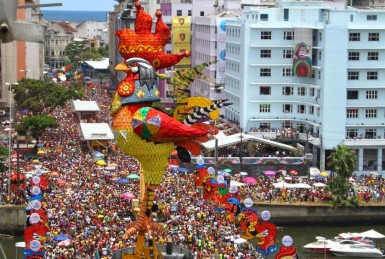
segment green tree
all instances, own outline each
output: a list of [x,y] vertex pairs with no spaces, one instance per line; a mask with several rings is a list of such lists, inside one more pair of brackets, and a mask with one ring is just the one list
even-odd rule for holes
[[335,207],[343,206],[345,207],[358,205],[358,201],[357,196],[349,197],[349,192],[352,187],[350,183],[347,180],[352,174],[355,168],[357,161],[356,154],[354,150],[350,150],[344,145],[338,145],[332,152],[328,157],[328,165],[332,171],[337,172],[338,176],[332,179],[327,185],[326,190],[332,194],[331,204]]
[[338,175],[345,178],[349,178],[352,174],[355,168],[357,163],[357,159],[355,151],[353,150],[348,149],[347,146],[343,145],[339,145],[335,148],[334,148],[332,152],[328,158],[328,163],[327,163],[331,170],[338,173]]
[[17,123],[15,126],[15,128],[18,133],[18,135],[24,136],[30,134],[30,136],[36,140],[36,146],[38,142],[40,137],[47,129],[52,128],[57,128],[59,125],[55,118],[46,114],[39,114],[37,115],[29,116],[21,118]]
[[98,49],[92,48],[86,48],[79,54],[80,58],[81,61],[92,60],[97,61],[102,59],[103,58],[102,54],[99,53]]
[[106,58],[109,57],[109,45],[107,44],[103,46],[100,46],[98,49],[98,51],[102,57]]
[[26,109],[34,115],[44,114],[48,114],[58,107],[62,107],[66,104],[68,100],[73,99],[80,99],[83,95],[83,90],[77,85],[73,85],[70,87],[65,87],[59,84],[52,82],[47,82],[43,80],[29,79],[25,79],[20,80],[18,85],[13,85],[12,90],[14,94],[14,98],[16,105],[17,109],[22,110]]
[[81,54],[85,49],[83,43],[77,42],[69,42],[65,48],[65,53],[71,64],[77,64],[78,61],[80,61]]

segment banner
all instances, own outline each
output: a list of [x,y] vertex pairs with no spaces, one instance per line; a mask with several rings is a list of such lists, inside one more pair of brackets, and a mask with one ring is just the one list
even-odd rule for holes
[[[177,16],[172,18],[172,30],[173,36],[172,34],[173,48],[173,53],[179,53],[185,51],[191,51],[191,21],[190,16]],[[182,67],[180,66],[186,67],[190,67],[191,62],[190,57],[188,58],[184,58],[175,66]]]
[[310,78],[312,75],[312,48],[311,44],[312,40],[312,30],[305,28],[296,28],[294,32],[295,36],[294,44],[295,43],[293,59],[293,75],[299,77],[305,77]]
[[217,59],[216,68],[217,72],[216,77],[216,84],[224,84],[225,82],[225,73],[226,59],[225,61],[226,55],[226,42],[225,44],[226,36],[226,18],[218,17],[216,18],[217,34]]

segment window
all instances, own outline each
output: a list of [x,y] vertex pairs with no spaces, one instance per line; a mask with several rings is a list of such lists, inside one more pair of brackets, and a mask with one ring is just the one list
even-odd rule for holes
[[346,116],[348,118],[358,118],[358,109],[347,109]]
[[201,11],[200,14],[200,16],[204,16],[204,11]]
[[289,49],[284,49],[283,52],[283,58],[286,58],[291,59],[293,56],[293,50]]
[[304,105],[297,105],[297,113],[302,114],[306,113],[306,106]]
[[188,10],[188,16],[192,16],[192,10]]
[[360,58],[360,53],[358,52],[349,52],[348,59],[349,60],[359,60]]
[[269,86],[260,86],[260,95],[271,95],[271,87]]
[[379,41],[379,33],[369,33],[368,36],[368,41]]
[[260,104],[260,112],[263,113],[269,113],[270,111],[270,104]]
[[271,75],[271,69],[269,68],[261,68],[260,71],[260,76],[263,77],[270,77]]
[[284,104],[283,107],[283,111],[281,112],[286,113],[292,113],[292,110],[293,108],[291,104]]
[[314,96],[315,92],[315,89],[314,88],[310,88],[309,90],[309,94],[310,96]]
[[348,80],[359,80],[359,72],[357,71],[348,71]]
[[358,96],[359,98],[358,90],[348,90],[347,93],[347,99],[350,100],[355,99],[359,99]]
[[377,15],[367,15],[367,21],[376,21],[377,19]]
[[271,39],[271,31],[261,31],[261,39],[266,39],[264,40],[268,39]]
[[349,33],[349,41],[360,41],[360,33]]
[[295,94],[293,92],[293,87],[288,86],[284,86],[282,89],[282,94],[285,95],[291,95]]
[[376,129],[366,129],[365,132],[365,139],[375,139],[377,137],[376,134]]
[[378,94],[377,90],[367,90],[366,93],[366,99],[377,99]]
[[296,93],[300,96],[306,96],[306,87],[298,87],[298,93]]
[[367,80],[377,80],[378,78],[378,72],[376,71],[368,71],[367,74]]
[[368,118],[376,118],[377,116],[377,110],[375,109],[366,109],[365,113],[365,117]]
[[270,123],[266,122],[262,122],[261,124],[260,122],[260,128],[263,129],[270,129]]
[[311,115],[315,114],[314,113],[314,106],[309,106],[309,112],[307,112]]
[[378,52],[368,52],[367,60],[378,60]]
[[284,31],[284,40],[294,40],[294,32],[292,31]]
[[346,132],[346,137],[349,138],[357,138],[358,134],[358,129],[347,129]]
[[271,50],[262,49],[261,51],[260,49],[260,57],[263,58],[271,58]]
[[268,21],[268,14],[260,14],[260,20],[263,21]]
[[177,16],[182,16],[182,10],[177,10]]
[[283,72],[282,76],[285,77],[293,76],[292,75],[292,69],[290,68],[283,68]]

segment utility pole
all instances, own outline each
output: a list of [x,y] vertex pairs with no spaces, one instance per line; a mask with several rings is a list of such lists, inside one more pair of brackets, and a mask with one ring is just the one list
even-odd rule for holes
[[244,129],[240,128],[240,159],[239,157],[240,165],[240,172],[244,171],[243,170],[243,130]]

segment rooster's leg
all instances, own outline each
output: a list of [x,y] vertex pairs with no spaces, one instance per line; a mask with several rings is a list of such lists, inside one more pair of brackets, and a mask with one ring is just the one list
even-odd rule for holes
[[137,216],[137,219],[129,224],[128,225],[125,232],[124,237],[126,239],[140,232],[148,233],[151,236],[153,236],[153,231],[158,232],[156,233],[161,233],[165,231],[163,225],[152,222],[152,213],[154,209],[154,192],[157,186],[151,185],[146,188],[140,205],[140,209]]

